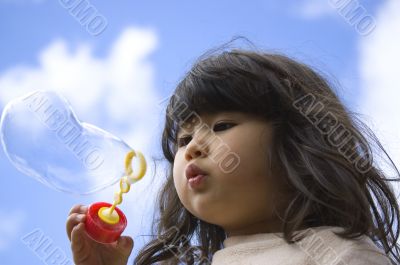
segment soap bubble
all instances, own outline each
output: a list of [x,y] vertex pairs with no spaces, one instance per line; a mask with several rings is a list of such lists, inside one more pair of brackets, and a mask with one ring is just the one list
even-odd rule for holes
[[116,183],[124,174],[125,164],[125,156],[132,148],[120,139],[105,131],[93,125],[79,121],[67,100],[55,92],[49,91],[36,91],[25,96],[16,99],[8,103],[3,110],[0,123],[0,137],[3,148],[10,161],[18,170],[51,187],[64,192],[79,194],[89,194]]

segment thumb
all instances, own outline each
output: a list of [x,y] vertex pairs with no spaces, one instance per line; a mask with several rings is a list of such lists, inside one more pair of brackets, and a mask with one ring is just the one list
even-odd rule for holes
[[130,255],[134,245],[134,242],[132,238],[128,236],[122,236],[118,239],[117,244],[117,248],[123,255],[128,256]]

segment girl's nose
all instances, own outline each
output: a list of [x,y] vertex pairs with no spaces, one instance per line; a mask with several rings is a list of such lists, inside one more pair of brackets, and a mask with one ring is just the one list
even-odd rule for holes
[[185,158],[189,161],[195,158],[208,156],[207,155],[209,151],[209,144],[207,143],[207,139],[204,134],[203,136],[199,134],[197,137],[193,137],[191,141],[189,143],[186,148]]

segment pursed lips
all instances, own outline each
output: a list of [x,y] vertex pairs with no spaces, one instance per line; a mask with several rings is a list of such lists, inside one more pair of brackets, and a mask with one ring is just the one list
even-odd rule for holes
[[193,164],[189,164],[186,168],[185,173],[187,180],[194,178],[199,175],[207,175],[207,172],[206,172],[194,164],[192,163]]

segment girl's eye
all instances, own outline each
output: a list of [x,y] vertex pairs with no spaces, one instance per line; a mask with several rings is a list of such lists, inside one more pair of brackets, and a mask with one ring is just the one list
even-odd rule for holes
[[213,130],[216,131],[222,131],[230,128],[235,126],[235,124],[234,123],[222,122],[220,123],[219,123],[215,125],[214,126]]
[[[213,129],[215,132],[227,130],[228,129],[235,126],[237,124],[225,122],[220,122],[222,123],[215,124]],[[191,141],[192,137],[193,136],[183,136],[179,138],[178,137],[177,143],[178,147],[181,147],[186,145]]]
[[181,147],[186,145],[190,142],[191,138],[191,136],[186,136],[178,138],[177,145],[178,143],[178,147]]

